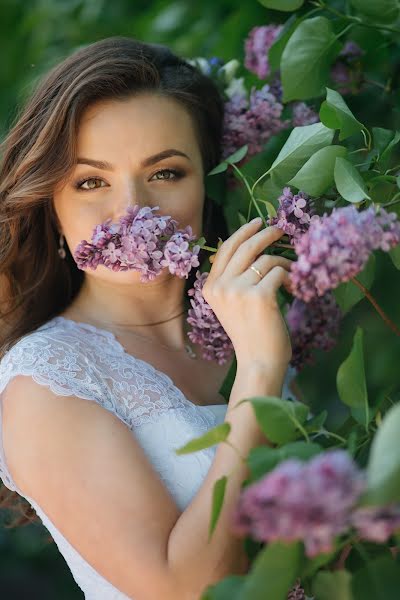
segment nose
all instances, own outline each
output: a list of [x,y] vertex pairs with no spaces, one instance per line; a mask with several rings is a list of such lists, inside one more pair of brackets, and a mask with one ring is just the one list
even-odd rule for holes
[[146,193],[145,189],[131,178],[127,177],[121,183],[118,190],[116,192],[118,197],[113,199],[113,207],[114,219],[117,219],[126,214],[128,208],[137,205],[141,208],[145,206],[149,206],[151,202]]

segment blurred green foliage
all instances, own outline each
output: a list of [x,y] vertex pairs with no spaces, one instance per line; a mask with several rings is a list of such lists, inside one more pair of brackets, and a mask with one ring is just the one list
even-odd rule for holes
[[[204,0],[200,4],[186,0],[114,0],[110,2],[98,0],[0,0],[0,85],[0,138],[4,135],[17,116],[19,105],[30,92],[32,84],[51,67],[80,46],[113,35],[126,35],[150,42],[166,44],[174,51],[188,58],[217,56],[225,61],[235,58],[243,62],[243,41],[253,26],[286,21],[289,15],[266,9],[257,1],[223,0]],[[369,394],[371,398],[399,382],[398,365],[400,354],[400,341],[377,316],[369,303],[364,298],[345,318],[339,343],[329,354],[320,353],[317,360],[318,368],[308,367],[297,377],[305,398],[315,412],[329,407],[331,420],[338,424],[345,419],[347,409],[338,399],[336,388],[336,371],[350,350],[356,326],[361,326],[365,334],[365,361]],[[82,594],[75,583],[65,562],[54,544],[46,546],[43,541],[48,531],[37,524],[15,530],[3,529],[0,515],[0,598],[7,600],[40,600],[81,598]],[[400,128],[399,106],[400,51],[398,47],[389,46],[382,31],[356,28],[351,38],[359,42],[367,53],[365,59],[371,84],[361,95],[349,97],[349,104],[359,119],[369,127],[376,126],[392,129]],[[377,275],[371,291],[388,315],[399,324],[400,278],[394,279],[393,265],[388,255],[377,252]],[[263,152],[247,164],[243,170],[249,172],[262,163],[271,164],[283,142],[282,137],[271,141]],[[261,83],[248,72],[246,78],[248,82]],[[394,91],[387,93],[385,87],[390,79]]]

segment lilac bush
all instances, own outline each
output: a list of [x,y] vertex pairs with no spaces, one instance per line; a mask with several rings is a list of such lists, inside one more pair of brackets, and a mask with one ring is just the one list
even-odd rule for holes
[[291,303],[286,315],[286,319],[291,337],[292,349],[292,354],[291,365],[295,367],[300,371],[308,364],[316,364],[313,355],[313,351],[318,349],[327,352],[335,346],[339,333],[342,313],[332,293],[327,291],[323,296],[314,298],[307,303],[297,298]]
[[358,503],[366,487],[365,475],[345,450],[331,450],[317,456],[305,463],[293,458],[282,462],[272,471],[243,490],[232,517],[232,531],[239,536],[249,536],[258,541],[269,543],[279,540],[289,542],[303,540],[307,556],[312,558],[319,554],[332,552],[335,546],[335,538],[353,530],[359,538],[380,543],[386,542],[391,535],[400,530],[400,505],[376,506],[359,506]]
[[257,26],[251,29],[245,42],[245,55],[244,64],[247,69],[255,74],[261,79],[265,79],[270,73],[270,68],[268,60],[268,51],[278,36],[282,29],[282,25],[267,25],[265,26]]
[[400,243],[400,223],[395,212],[388,212],[383,208],[376,209],[372,206],[362,211],[358,211],[355,206],[351,205],[343,208],[334,209],[330,215],[326,214],[322,217],[314,219],[310,224],[307,232],[295,241],[295,248],[298,259],[291,267],[290,280],[293,293],[296,297],[308,302],[317,296],[321,296],[326,292],[337,287],[340,283],[348,281],[363,269],[370,255],[373,250],[380,249],[386,252]]

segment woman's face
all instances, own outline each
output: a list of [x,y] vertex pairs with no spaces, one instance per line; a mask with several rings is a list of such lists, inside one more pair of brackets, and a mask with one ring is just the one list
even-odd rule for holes
[[[90,106],[84,113],[80,123],[77,142],[78,148],[78,162],[66,180],[57,186],[53,196],[55,210],[71,254],[82,240],[90,241],[94,227],[109,218],[116,222],[124,213],[129,205],[159,207],[157,213],[171,216],[178,221],[179,229],[191,224],[195,236],[200,237],[202,233],[202,215],[204,199],[204,175],[201,155],[191,118],[185,109],[175,100],[147,93],[121,101],[103,101]],[[94,271],[89,269],[85,274],[105,280],[127,282],[139,281],[141,275],[134,271],[114,272],[101,265]],[[168,269],[164,269],[160,277],[168,276]]]

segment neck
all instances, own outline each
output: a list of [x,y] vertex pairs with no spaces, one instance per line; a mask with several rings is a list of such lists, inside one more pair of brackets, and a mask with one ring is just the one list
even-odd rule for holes
[[86,276],[80,291],[66,312],[77,320],[81,320],[112,331],[118,334],[130,332],[147,338],[176,349],[184,349],[187,339],[187,333],[189,326],[186,320],[187,313],[185,309],[184,294],[185,280],[170,275],[147,283],[131,283],[120,285]]

